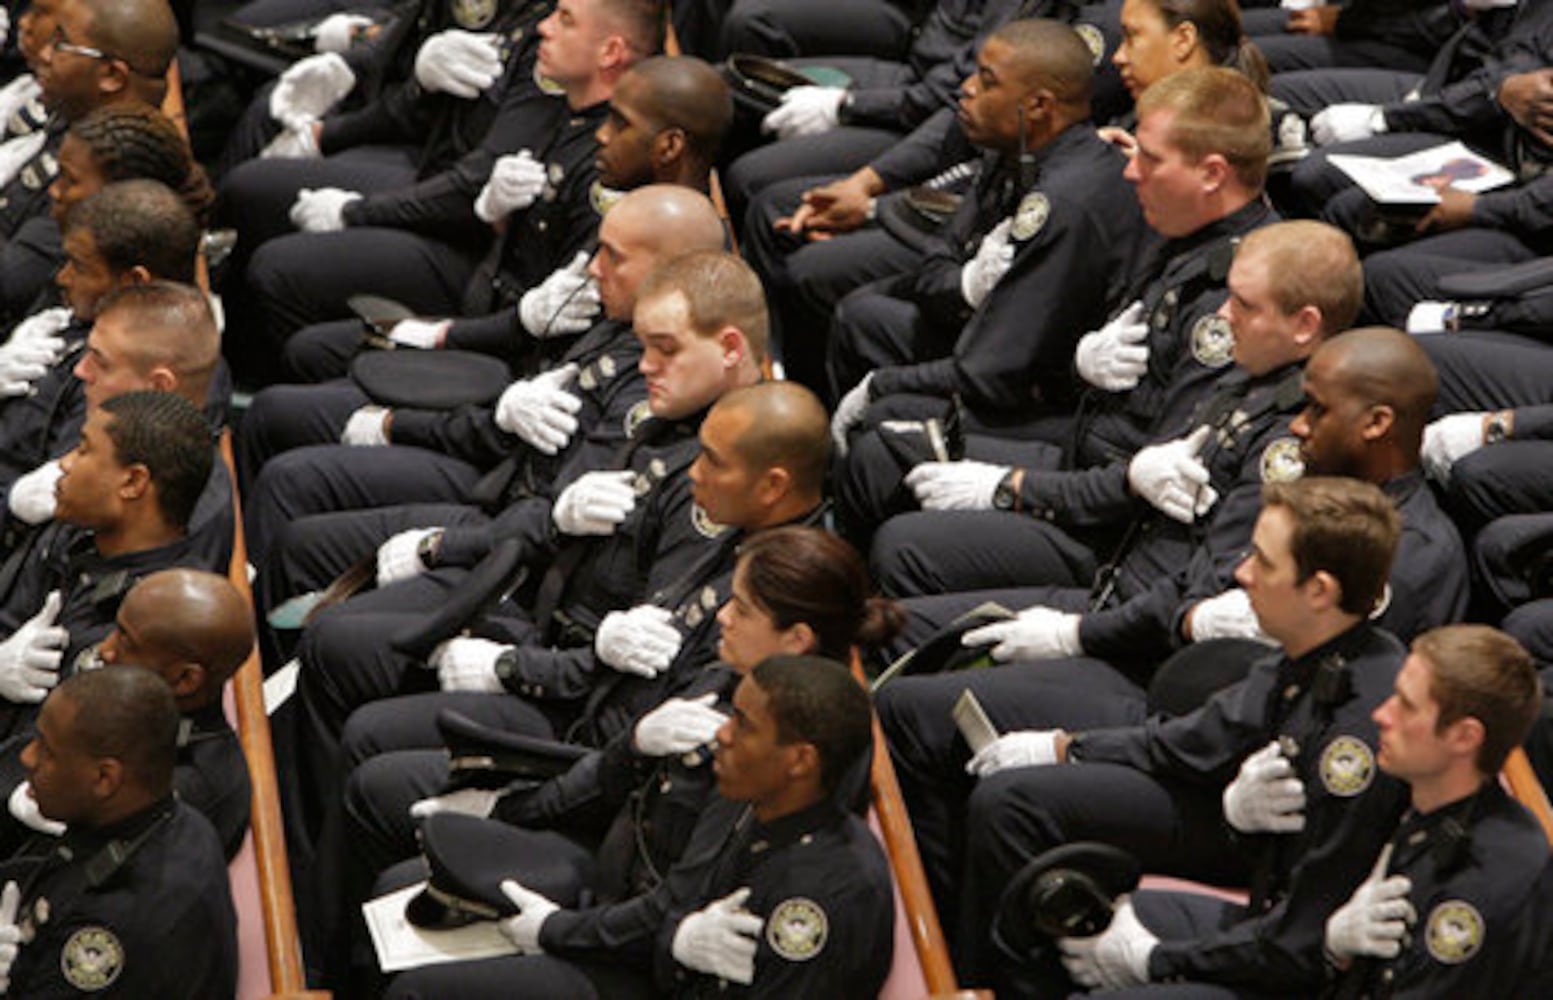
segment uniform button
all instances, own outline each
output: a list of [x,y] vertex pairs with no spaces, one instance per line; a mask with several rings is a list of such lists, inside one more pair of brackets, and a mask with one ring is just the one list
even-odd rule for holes
[[1284,700],[1289,701],[1296,699],[1300,693],[1300,689],[1298,685],[1291,685],[1284,690],[1283,695]]
[[548,228],[548,224],[546,220],[541,220],[536,227],[540,232],[545,232]]

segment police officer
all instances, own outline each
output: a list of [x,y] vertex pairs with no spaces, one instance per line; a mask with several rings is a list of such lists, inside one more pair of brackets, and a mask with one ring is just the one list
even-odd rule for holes
[[[1156,154],[1134,159],[1127,170],[1149,226],[1166,239],[1147,244],[1122,301],[1131,303],[1077,346],[1074,363],[1085,383],[1074,420],[1053,419],[1032,430],[1044,439],[1030,450],[1034,464],[1056,465],[1059,452],[1046,441],[1071,441],[1070,466],[1083,468],[1131,455],[1161,421],[1184,421],[1230,362],[1230,338],[1222,320],[1216,317],[1236,240],[1274,217],[1261,195],[1269,145],[1266,103],[1243,74],[1220,67],[1181,71],[1153,85],[1140,101],[1139,142]],[[898,504],[899,464],[874,433],[856,438],[838,486],[840,510],[850,531],[867,532]],[[1211,149],[1182,148],[1185,135],[1212,135]],[[1183,172],[1206,180],[1185,190],[1177,183]]]
[[109,631],[124,595],[139,577],[170,566],[191,565],[214,570],[189,531],[197,502],[208,491],[213,455],[208,424],[194,405],[171,393],[132,391],[113,397],[90,411],[77,448],[61,460],[56,522],[34,529],[0,566],[0,629],[9,634],[3,666],[4,732],[10,736],[33,719],[36,704],[59,679],[90,659],[91,647]]
[[[1142,951],[1145,961],[1111,984],[1119,987],[1178,976],[1230,986],[1278,983],[1280,989],[1307,992],[1322,982],[1318,948],[1325,919],[1358,883],[1403,808],[1403,789],[1376,773],[1373,709],[1387,697],[1404,655],[1400,643],[1365,620],[1381,595],[1398,532],[1397,513],[1378,488],[1348,480],[1313,478],[1269,486],[1251,550],[1236,572],[1265,630],[1279,642],[1282,652],[1258,659],[1245,680],[1217,694],[1197,713],[1125,728],[1005,732],[974,756],[969,766],[980,778],[966,817],[966,878],[958,902],[961,981],[986,984],[994,979],[984,916],[1023,859],[1070,840],[1098,840],[1133,852],[1147,870],[1222,882],[1250,879],[1251,901],[1234,922]],[[1053,953],[1034,969],[1004,970],[998,990],[1029,991],[1028,973],[1051,990],[1062,987]],[[1288,777],[1301,782],[1304,808],[1280,796]],[[1244,837],[1230,839],[1224,821]],[[1113,929],[1131,919],[1118,912]]]
[[220,847],[207,820],[172,795],[178,716],[172,694],[159,678],[142,668],[93,671],[70,678],[45,702],[37,736],[22,754],[40,814],[67,826],[63,836],[37,838],[6,863],[7,888],[0,896],[0,926],[12,945],[3,970],[13,996],[82,996],[109,989],[127,995],[193,999],[234,994],[237,969],[236,922]]
[[[701,815],[682,860],[659,890],[626,903],[576,910],[562,908],[516,881],[505,882],[502,889],[519,911],[500,925],[526,958],[414,970],[395,979],[389,997],[508,995],[514,988],[556,995],[595,996],[709,995],[851,997],[876,995],[885,980],[891,956],[892,903],[888,865],[877,842],[846,801],[848,779],[868,759],[870,715],[866,696],[841,664],[815,657],[776,656],[763,661],[739,685],[732,699],[739,723],[727,722],[717,732],[716,773],[719,799]],[[632,948],[623,952],[613,946],[614,920],[648,901],[664,908],[662,921],[637,929]]]
[[1371,875],[1326,923],[1325,952],[1337,978],[1329,992],[1339,996],[1374,996],[1403,991],[1422,996],[1448,996],[1466,989],[1502,996],[1535,996],[1529,973],[1543,958],[1535,926],[1546,902],[1534,895],[1548,869],[1546,838],[1534,818],[1502,789],[1496,777],[1509,752],[1523,740],[1542,699],[1540,687],[1526,651],[1502,633],[1482,626],[1455,626],[1420,635],[1395,682],[1395,694],[1374,713],[1379,732],[1378,766],[1386,773],[1409,784],[1410,807],[1376,861]]
[[[547,342],[547,369],[510,386],[494,406],[465,407],[451,412],[377,407],[352,382],[320,387],[274,387],[260,394],[242,429],[246,465],[261,470],[246,493],[250,547],[262,574],[272,571],[271,560],[315,562],[324,551],[332,554],[318,569],[298,574],[292,567],[259,588],[282,598],[330,581],[358,558],[400,528],[434,526],[437,521],[384,524],[365,539],[342,533],[342,518],[328,518],[333,527],[317,536],[299,523],[312,515],[404,503],[468,503],[482,476],[510,475],[510,482],[481,503],[493,514],[525,494],[549,491],[556,471],[578,454],[589,468],[607,460],[646,414],[645,389],[638,365],[641,349],[629,325],[639,284],[662,262],[688,252],[714,252],[722,246],[724,231],[709,200],[687,188],[654,185],[626,195],[600,226],[601,251],[591,262],[605,313],[600,322],[579,318],[587,332]],[[271,448],[320,422],[321,410],[338,410],[330,440],[351,420],[383,428],[383,446],[324,444],[294,449],[264,461]],[[320,413],[305,417],[309,404],[318,403]],[[348,519],[354,525],[367,524],[369,516]],[[335,554],[350,539],[348,553]],[[583,404],[574,408],[562,394]]]
[[[997,30],[980,50],[977,72],[966,80],[960,115],[968,138],[990,151],[975,188],[919,269],[884,286],[852,292],[838,307],[828,349],[828,373],[837,406],[838,434],[849,433],[873,403],[898,394],[945,398],[959,393],[978,424],[1010,427],[1062,406],[1070,391],[1065,367],[1079,332],[1100,320],[1120,295],[1120,282],[1141,231],[1141,217],[1121,178],[1124,159],[1087,126],[1093,73],[1091,52],[1072,29],[1051,21],[1015,21]],[[893,413],[888,402],[867,419]]]
[[[605,103],[620,76],[634,62],[658,52],[662,25],[633,0],[584,0],[576,16],[553,14],[538,29],[547,40],[536,71],[564,89],[565,116],[552,121],[548,102],[540,109],[548,124],[534,132],[528,157],[520,149],[497,161],[473,206],[493,224],[506,219],[475,268],[454,268],[433,244],[413,241],[388,260],[371,251],[356,253],[349,248],[385,242],[378,229],[322,234],[297,234],[266,242],[248,264],[245,289],[253,324],[242,335],[275,349],[306,324],[349,316],[345,293],[374,292],[394,298],[422,315],[472,317],[445,330],[439,321],[396,325],[397,342],[411,348],[459,347],[507,357],[514,350],[513,331],[522,294],[572,258],[592,240],[606,203],[597,185],[595,132],[606,114]],[[315,239],[324,255],[298,255],[293,245]],[[429,268],[434,281],[419,279]]]
[[[246,659],[253,646],[252,616],[248,606],[226,578],[207,571],[169,568],[139,579],[120,604],[113,628],[96,648],[96,658],[102,666],[139,666],[159,674],[173,692],[181,718],[173,783],[179,798],[212,822],[229,858],[236,854],[247,831],[251,791],[247,765],[236,735],[226,719],[222,698],[227,680]],[[24,773],[8,748],[1,748],[10,815],[26,828],[59,833],[63,829],[38,815],[36,803],[27,790]],[[31,736],[17,737],[13,749],[18,753]]]

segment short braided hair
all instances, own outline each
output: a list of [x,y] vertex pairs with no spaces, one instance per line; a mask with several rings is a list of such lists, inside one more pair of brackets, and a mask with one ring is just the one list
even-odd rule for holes
[[176,125],[158,110],[137,102],[114,104],[97,109],[71,125],[68,133],[86,146],[97,168],[108,182],[137,179],[156,180],[178,193],[200,224],[206,224],[216,196],[202,167],[194,160],[187,141]]

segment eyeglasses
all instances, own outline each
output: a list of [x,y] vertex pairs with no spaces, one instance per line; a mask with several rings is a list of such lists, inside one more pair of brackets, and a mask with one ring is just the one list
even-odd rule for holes
[[70,53],[93,59],[108,59],[112,58],[102,50],[68,41],[61,26],[56,26],[48,42],[49,47],[56,51]]

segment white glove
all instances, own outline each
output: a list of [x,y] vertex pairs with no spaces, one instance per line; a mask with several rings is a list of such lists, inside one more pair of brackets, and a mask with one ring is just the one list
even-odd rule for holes
[[425,539],[442,534],[443,528],[422,528],[402,531],[392,536],[378,548],[376,564],[376,583],[379,588],[425,573],[428,568],[420,557],[420,546]]
[[72,310],[68,307],[52,307],[35,313],[18,323],[13,329],[9,339],[1,350],[26,342],[39,341],[52,343],[58,341],[63,349],[63,344],[58,335],[68,327],[73,317]]
[[671,954],[676,961],[688,968],[745,985],[753,983],[758,938],[764,922],[761,918],[745,910],[743,905],[750,895],[750,888],[741,888],[682,919],[675,931],[671,946]]
[[553,504],[552,518],[557,530],[563,534],[576,536],[591,535],[608,536],[628,517],[637,502],[633,485],[635,472],[623,471],[595,471],[584,474],[566,488]]
[[505,690],[495,671],[496,662],[501,653],[512,647],[488,639],[468,637],[455,637],[440,644],[433,650],[428,660],[429,664],[437,670],[443,692],[458,691],[469,691],[485,693],[500,693]]
[[41,357],[49,352],[36,350],[31,344],[9,345],[0,354],[0,399],[24,396],[30,393],[33,383],[47,374],[51,363]]
[[1025,730],[1003,734],[980,750],[966,763],[966,772],[981,779],[1011,768],[1052,765],[1057,763],[1056,740],[1060,730]]
[[634,729],[632,745],[638,754],[647,757],[664,757],[687,753],[712,742],[718,729],[727,721],[727,716],[711,707],[716,701],[716,693],[708,693],[694,700],[671,698],[641,718]]
[[1162,513],[1187,525],[1208,512],[1219,497],[1210,484],[1210,474],[1197,455],[1212,429],[1204,424],[1187,437],[1140,449],[1128,464],[1127,481],[1132,491]]
[[576,363],[569,363],[529,379],[513,382],[502,394],[495,409],[494,419],[498,428],[519,438],[542,454],[553,455],[568,444],[579,425],[575,415],[581,409],[581,400],[562,388],[577,374]]
[[13,484],[8,497],[9,510],[16,518],[29,525],[39,525],[54,518],[57,503],[56,486],[64,474],[58,460],[51,460],[18,478]]
[[9,10],[0,6],[0,46],[3,46],[6,40],[8,40],[10,28],[11,27]]
[[923,510],[992,510],[994,492],[1010,471],[1010,467],[969,460],[952,462],[924,462],[915,466],[905,477],[905,483],[913,492]]
[[840,107],[846,95],[845,88],[814,86],[797,86],[789,89],[782,96],[780,105],[764,117],[761,128],[764,133],[775,133],[782,139],[821,134],[835,128],[839,122]]
[[514,212],[530,207],[543,190],[547,179],[546,166],[533,158],[529,150],[524,149],[515,154],[502,156],[496,162],[488,180],[478,195],[474,205],[475,214],[486,223],[493,224]]
[[1304,810],[1306,799],[1302,781],[1295,775],[1293,765],[1283,753],[1277,740],[1243,760],[1236,778],[1224,790],[1222,799],[1225,818],[1231,827],[1245,834],[1300,832],[1305,826]]
[[1147,370],[1149,351],[1147,344],[1148,326],[1143,320],[1143,303],[1135,301],[1101,328],[1082,336],[1075,350],[1075,364],[1077,372],[1084,381],[1107,392],[1121,392],[1135,388]]
[[973,308],[978,308],[1010,268],[1015,251],[1008,239],[1012,218],[1006,218],[997,224],[982,240],[973,258],[961,268],[960,285],[963,298]]
[[520,954],[530,955],[544,953],[539,943],[540,932],[546,919],[560,908],[556,903],[538,892],[528,889],[512,879],[502,881],[500,887],[504,895],[519,908],[518,914],[502,919],[498,925],[502,934],[517,947]]
[[455,791],[418,800],[410,805],[409,813],[412,818],[419,820],[441,813],[452,813],[473,816],[479,818],[489,818],[503,793],[500,789],[463,788]]
[[349,416],[341,436],[341,443],[350,446],[383,446],[389,443],[384,427],[385,417],[389,411],[383,407],[375,405],[367,405],[358,409]]
[[322,156],[313,131],[313,122],[301,119],[296,125],[287,127],[277,135],[259,154],[261,159],[275,158],[282,159],[318,159]]
[[1384,877],[1391,851],[1389,845],[1382,852],[1376,866],[1347,902],[1333,913],[1326,923],[1324,939],[1326,952],[1341,964],[1360,957],[1395,958],[1401,951],[1401,940],[1418,917],[1407,897],[1412,888],[1410,879],[1402,875]]
[[603,306],[596,282],[586,273],[590,255],[581,250],[566,267],[552,272],[544,281],[525,292],[519,303],[519,315],[524,328],[533,336],[540,338],[584,332],[592,327]]
[[13,703],[40,703],[59,680],[58,672],[69,637],[68,630],[55,624],[62,605],[61,593],[57,590],[49,593],[40,611],[22,625],[0,645],[0,696]]
[[335,13],[318,22],[310,31],[316,51],[322,53],[336,53],[345,51],[351,47],[358,32],[374,24],[373,18],[361,15],[346,13]]
[[42,89],[35,75],[31,73],[22,73],[0,89],[0,130],[13,115],[41,96]]
[[497,34],[477,34],[456,29],[450,29],[432,36],[423,43],[415,57],[414,77],[427,92],[444,92],[463,99],[475,99],[501,76],[502,67]]
[[1059,938],[1063,965],[1076,983],[1091,989],[1122,989],[1145,984],[1149,981],[1148,966],[1150,956],[1160,940],[1138,921],[1130,899],[1124,896],[1119,899],[1111,923],[1101,934],[1088,938]]
[[595,635],[595,650],[600,660],[618,671],[651,679],[670,666],[682,643],[682,636],[672,624],[672,611],[657,606],[643,604],[624,611],[611,611],[601,622]]
[[1193,642],[1224,638],[1249,639],[1273,646],[1278,644],[1262,630],[1260,622],[1250,604],[1248,595],[1243,589],[1235,588],[1198,602],[1191,610],[1190,629]]
[[1338,103],[1330,106],[1318,113],[1311,121],[1311,135],[1317,145],[1325,145],[1362,140],[1387,131],[1382,109],[1377,105],[1354,103]]
[[423,350],[433,350],[438,348],[451,324],[452,320],[429,320],[409,318],[395,322],[388,335],[390,341],[402,347]]
[[8,810],[11,816],[29,829],[52,836],[60,836],[66,831],[66,824],[46,817],[41,813],[36,800],[31,793],[30,781],[23,781],[15,787],[8,800]]
[[1423,335],[1436,334],[1450,331],[1456,326],[1460,311],[1460,305],[1454,301],[1420,300],[1410,309],[1406,322],[1406,332],[1415,335]]
[[21,895],[18,884],[14,881],[7,881],[0,893],[0,995],[8,993],[10,983],[9,976],[21,943],[21,932],[18,922],[18,913]]
[[1452,467],[1457,461],[1485,446],[1484,423],[1485,414],[1468,412],[1447,415],[1427,425],[1424,431],[1420,454],[1421,462],[1430,477],[1441,483],[1449,482]]
[[331,187],[316,189],[302,188],[289,212],[290,221],[300,231],[310,233],[338,232],[347,226],[342,214],[346,206],[362,199],[362,195],[357,192]]
[[320,119],[353,89],[356,77],[348,64],[338,53],[330,52],[307,57],[295,63],[282,73],[270,96],[269,107],[271,118],[289,130],[296,131]]
[[29,161],[38,154],[47,140],[46,130],[39,130],[7,140],[0,144],[0,185],[9,184]]
[[973,629],[962,636],[962,645],[969,647],[994,644],[991,653],[995,660],[1040,660],[1073,657],[1083,655],[1078,633],[1081,616],[1041,606],[1034,606],[1023,610],[1013,619],[996,622]]
[[848,450],[848,435],[851,429],[863,419],[870,403],[870,387],[873,376],[871,371],[855,386],[843,396],[837,404],[832,418],[831,431],[835,445],[840,455],[845,456]]

